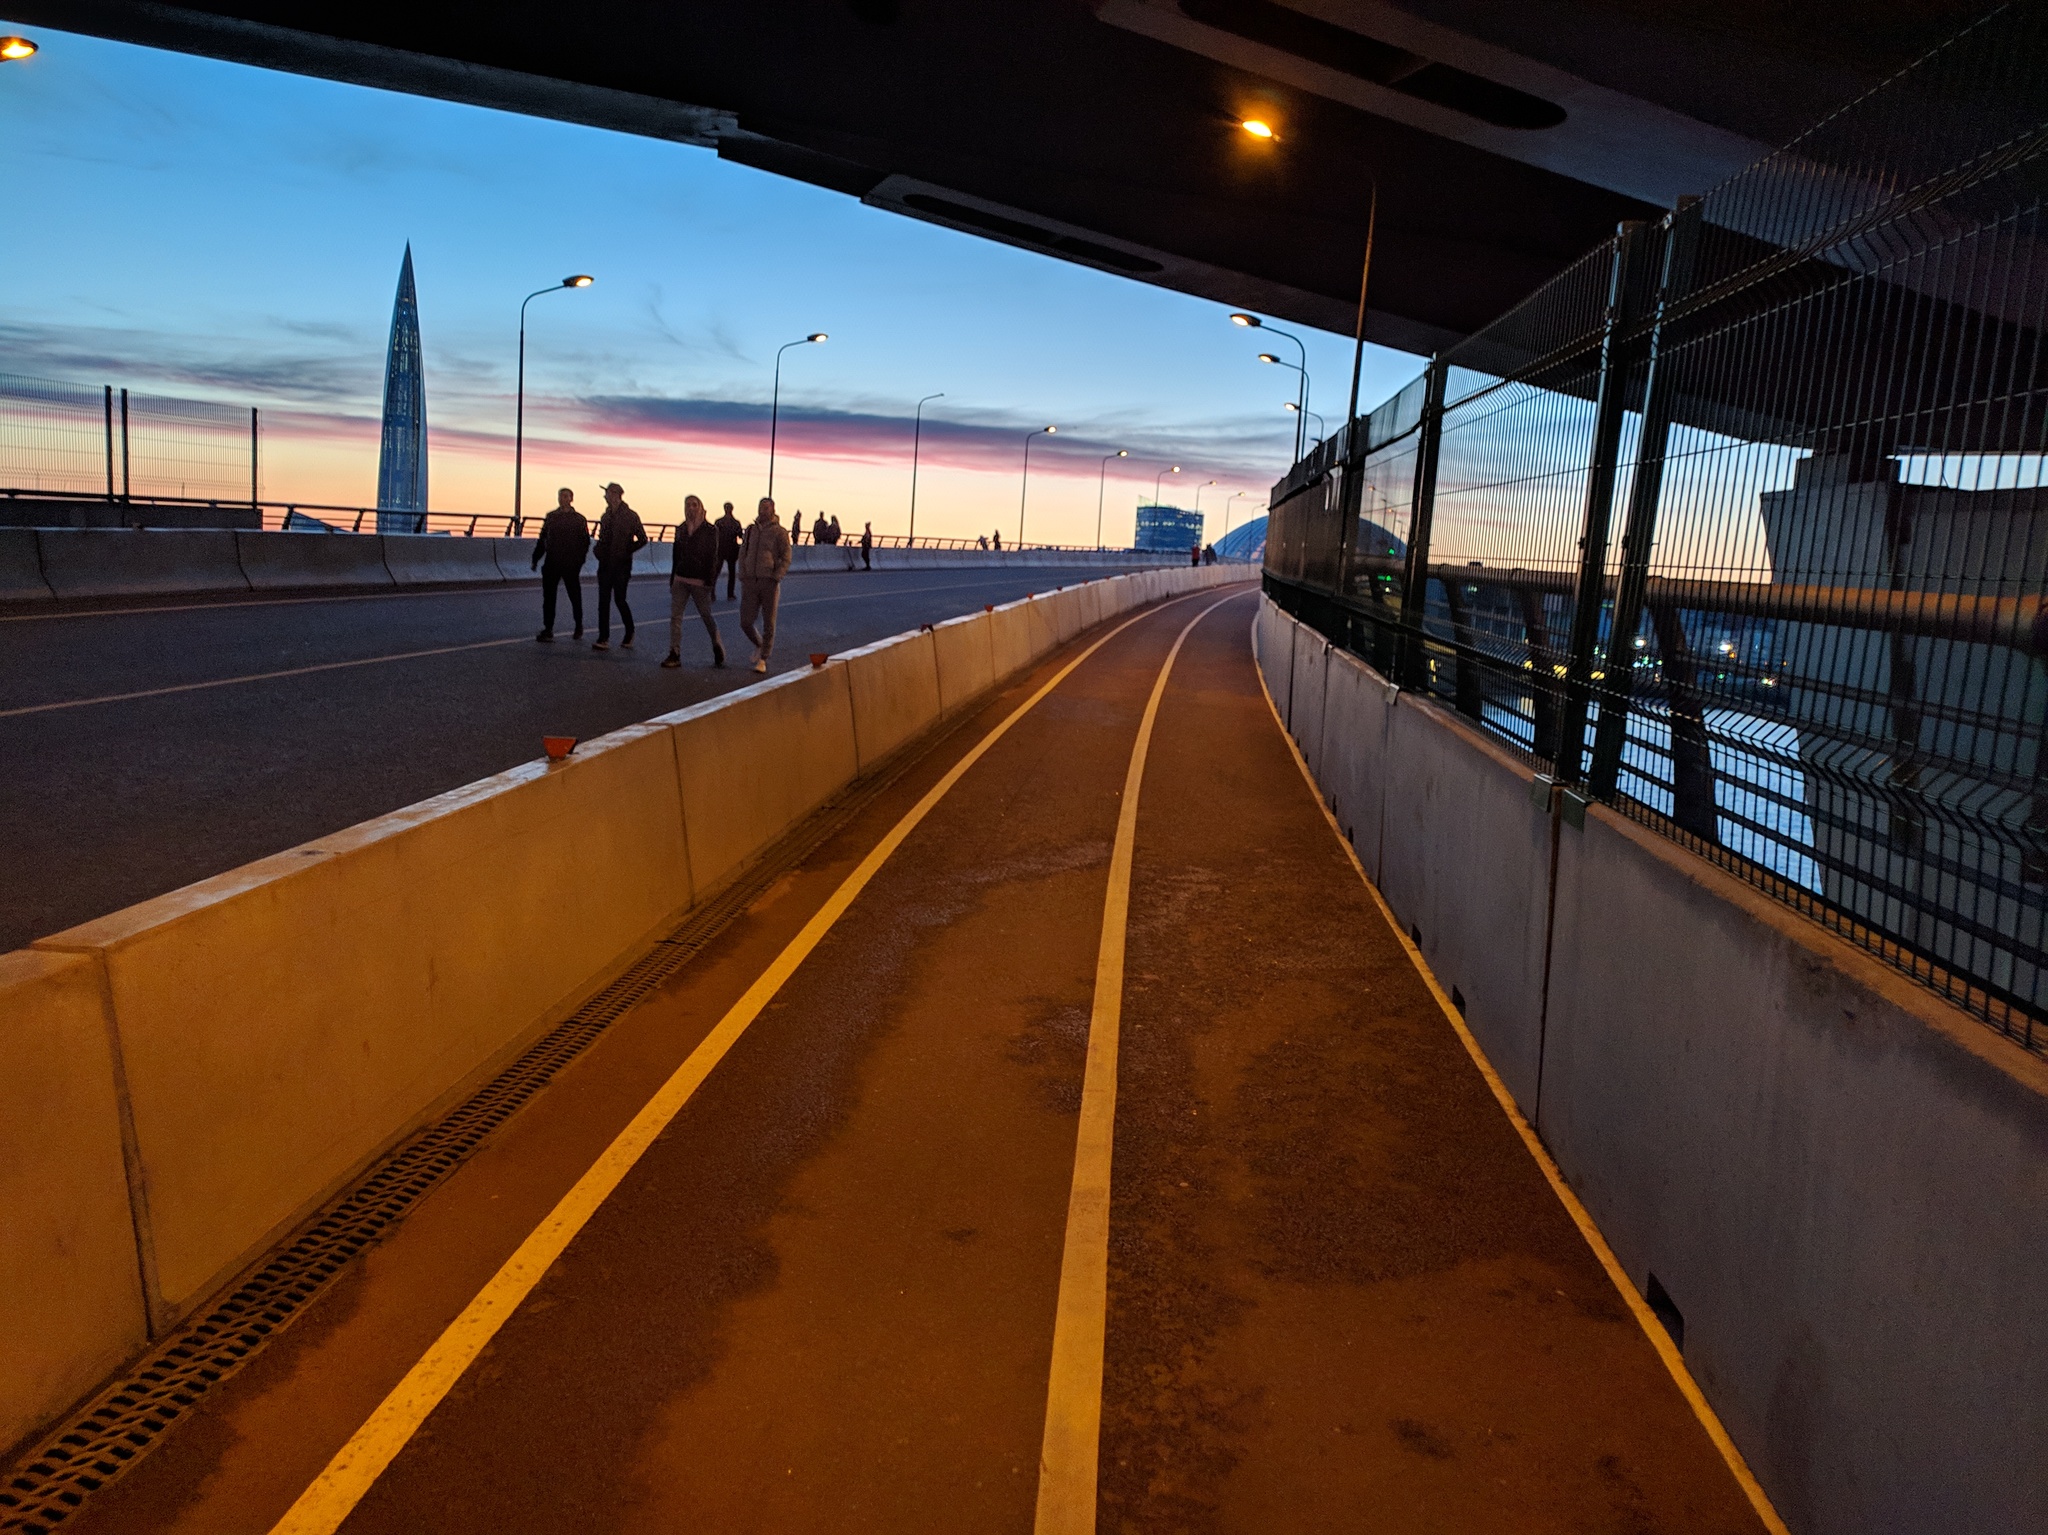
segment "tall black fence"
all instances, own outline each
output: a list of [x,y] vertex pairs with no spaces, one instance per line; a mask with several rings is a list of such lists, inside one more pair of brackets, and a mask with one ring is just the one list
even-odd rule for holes
[[2006,6],[1769,158],[1652,224],[1630,225],[1294,468],[1273,493],[1265,570],[1274,599],[1405,686],[1437,696],[1531,759],[1574,796],[1612,803],[1864,944],[2035,1050],[2048,1049],[2043,909],[2048,909],[2047,655],[2048,273],[2048,6]]

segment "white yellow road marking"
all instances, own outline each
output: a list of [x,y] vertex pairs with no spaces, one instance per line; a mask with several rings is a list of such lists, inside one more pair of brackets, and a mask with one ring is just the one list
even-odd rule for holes
[[[1161,610],[1156,608],[1127,619],[1062,668],[964,755],[887,833],[568,1192],[409,1371],[276,1524],[270,1535],[333,1535],[457,1381],[782,986],[821,941],[901,843],[993,745],[1084,662],[1124,630]],[[1161,605],[1172,606],[1197,593]]]
[[1240,591],[1211,603],[1182,629],[1164,660],[1143,713],[1128,766],[1107,881],[1057,1305],[1035,1517],[1035,1535],[1087,1535],[1095,1530],[1107,1290],[1107,1263],[1118,1052],[1130,884],[1141,786],[1154,723],[1174,662],[1193,628],[1217,607],[1246,594]]

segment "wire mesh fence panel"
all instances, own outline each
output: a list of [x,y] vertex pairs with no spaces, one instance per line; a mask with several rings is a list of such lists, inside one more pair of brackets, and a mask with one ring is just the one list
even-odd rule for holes
[[1655,825],[1889,959],[2035,1049],[2048,1048],[2048,812],[2044,593],[2048,593],[2048,251],[2048,8],[2032,3],[1998,11],[1774,155],[1651,226],[1629,226],[1404,389],[1400,435],[1371,431],[1389,407],[1342,437],[1358,454],[1359,505],[1344,506],[1343,463],[1310,461],[1275,488],[1273,524],[1310,549],[1320,520],[1353,530],[1341,578],[1268,562],[1269,589],[1398,676],[1444,699],[1570,785]]
[[106,392],[103,388],[63,383],[0,373],[0,485],[11,488],[102,496],[110,494],[110,434]]
[[251,501],[254,452],[250,411],[243,407],[157,396],[129,396],[128,452],[130,494],[188,498]]

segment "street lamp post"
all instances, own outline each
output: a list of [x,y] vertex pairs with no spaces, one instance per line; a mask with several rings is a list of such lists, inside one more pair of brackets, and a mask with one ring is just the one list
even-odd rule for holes
[[[1297,408],[1306,412],[1309,386],[1309,376],[1306,369],[1306,347],[1298,337],[1272,326],[1258,317],[1244,312],[1234,312],[1229,317],[1232,322],[1242,327],[1262,329],[1296,344],[1302,358],[1297,370],[1300,376]],[[1302,452],[1300,426],[1297,422],[1295,457],[1298,462]],[[1261,354],[1261,360],[1279,363],[1280,359],[1269,354]]]
[[[1357,416],[1370,276],[1376,230],[1377,208],[1377,178],[1369,172],[1365,172],[1368,189],[1368,224],[1363,255],[1354,336],[1354,363],[1346,422],[1356,421]],[[1241,121],[1238,126],[1252,138],[1266,144],[1279,143],[1279,137],[1272,124],[1262,119],[1250,118]],[[1238,323],[1258,325],[1257,319],[1232,315]],[[1305,391],[1300,406],[1306,411]],[[1297,461],[1300,456],[1297,435]]]
[[1119,449],[1102,457],[1099,473],[1098,502],[1097,551],[1101,553],[1102,545],[1103,498],[1106,485],[1106,468],[1111,459],[1128,458],[1128,450]]
[[932,400],[944,397],[944,391],[923,397],[917,402],[913,450],[913,470],[910,501],[908,546],[914,547],[915,515],[919,453],[921,442],[921,413],[924,404]]
[[1177,474],[1181,472],[1180,466],[1176,464],[1162,470],[1155,478],[1155,493],[1153,505],[1158,507],[1161,491],[1160,487],[1165,474],[1170,473]]
[[1197,519],[1197,539],[1200,540],[1201,525],[1200,500],[1202,491],[1219,483],[1216,479],[1203,483],[1197,487],[1195,499],[1195,512]]
[[531,293],[522,302],[520,310],[515,425],[515,486],[513,530],[515,536],[523,532],[522,497],[523,463],[523,382],[526,327],[526,310],[532,299],[550,293],[572,289],[585,289],[592,285],[594,279],[586,274],[576,274],[564,278],[557,284]]
[[[1319,444],[1328,437],[1326,423],[1319,413],[1305,410],[1294,402],[1283,402],[1283,408],[1296,414],[1298,418],[1305,416],[1312,418],[1318,423],[1318,435],[1316,440]],[[1300,435],[1299,427],[1303,424],[1297,419],[1297,459],[1301,456]]]
[[829,339],[827,333],[814,333],[782,346],[776,354],[771,409],[771,440],[768,470],[767,498],[773,500],[777,433],[779,421],[779,373],[782,354],[793,347],[808,344],[821,344]]
[[1025,440],[1023,463],[1023,474],[1020,486],[1020,514],[1017,547],[1021,550],[1024,546],[1025,506],[1028,493],[1028,473],[1030,449],[1037,436],[1055,434],[1058,428],[1052,424],[1028,433]]
[[1247,497],[1252,493],[1241,491],[1233,493],[1226,498],[1226,519],[1222,538],[1227,539],[1229,532],[1234,500],[1243,497]]

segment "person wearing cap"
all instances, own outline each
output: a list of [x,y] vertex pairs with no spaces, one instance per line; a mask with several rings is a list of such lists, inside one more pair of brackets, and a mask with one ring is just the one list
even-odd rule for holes
[[606,511],[600,516],[596,539],[598,606],[598,634],[592,649],[609,650],[610,608],[616,599],[623,629],[621,648],[633,648],[634,619],[626,597],[635,552],[649,543],[640,517],[624,500],[622,486],[615,481],[605,486]]
[[[742,631],[756,648],[752,669],[758,673],[766,673],[775,635],[780,584],[790,568],[792,543],[789,532],[781,526],[772,498],[761,497],[755,521],[746,528],[740,556],[741,597],[740,620]],[[761,619],[761,632],[756,633],[756,617]]]
[[574,622],[574,637],[580,639],[584,627],[580,572],[591,543],[589,524],[573,504],[573,491],[565,486],[558,491],[558,506],[545,517],[532,554],[531,566],[541,571],[543,586],[543,626],[535,638],[542,642],[552,642],[556,611],[558,586],[566,585]]
[[726,656],[713,608],[719,563],[720,534],[716,526],[708,521],[704,505],[696,495],[686,496],[684,525],[675,534],[671,578],[670,651],[661,666],[672,669],[681,666],[680,647],[686,606],[694,603],[710,638],[715,667],[724,667]]

